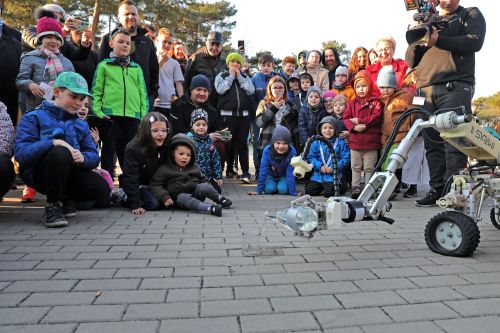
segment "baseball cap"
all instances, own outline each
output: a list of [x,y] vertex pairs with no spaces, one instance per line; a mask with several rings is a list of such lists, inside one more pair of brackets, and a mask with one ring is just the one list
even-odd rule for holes
[[214,42],[222,44],[224,42],[223,37],[221,33],[217,31],[210,31],[207,37],[207,41],[210,42]]
[[73,72],[63,72],[59,74],[54,83],[53,88],[57,88],[58,87],[67,89],[74,93],[79,94],[88,95],[86,96],[92,97],[88,90],[88,86],[86,81],[80,74]]

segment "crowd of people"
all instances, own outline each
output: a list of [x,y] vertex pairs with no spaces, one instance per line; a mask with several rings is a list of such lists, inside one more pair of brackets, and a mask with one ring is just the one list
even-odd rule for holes
[[[463,104],[469,113],[474,87],[474,53],[480,50],[485,36],[486,24],[478,8],[462,8],[457,0],[442,0],[439,7],[442,18],[450,23],[448,30],[439,32],[434,28],[428,42],[407,46],[406,60],[394,58],[396,43],[392,36],[380,38],[372,49],[357,47],[349,63],[343,64],[336,49],[314,50],[284,57],[281,64],[275,64],[272,54],[263,54],[258,61],[259,72],[252,76],[242,52],[233,52],[224,57],[221,52],[225,40],[219,31],[208,33],[205,46],[191,55],[181,41],[175,41],[171,30],[139,25],[138,7],[132,0],[124,0],[118,6],[119,25],[102,37],[98,54],[92,51],[90,32],[79,29],[82,18],[68,16],[61,6],[50,4],[38,8],[36,26],[27,27],[20,33],[0,21],[0,46],[9,52],[2,53],[0,89],[0,197],[4,196],[13,184],[15,176],[13,155],[25,186],[22,202],[34,202],[37,191],[47,195],[47,202],[42,219],[47,227],[65,226],[78,209],[124,206],[139,215],[151,210],[174,207],[220,216],[233,202],[224,195],[224,179],[238,178],[244,183],[256,182],[256,190],[248,194],[300,195],[290,160],[300,153],[313,167],[303,180],[305,194],[330,196],[347,193],[356,199],[375,170],[382,148],[394,150],[409,130],[414,119],[406,119],[388,148],[388,138],[402,113],[418,105],[431,112],[446,107]],[[410,153],[411,162],[395,173],[400,181],[392,197],[400,193],[404,184],[408,185],[404,197],[417,196],[417,184],[424,182],[429,171],[431,189],[424,198],[416,201],[418,206],[432,206],[442,194],[446,178],[465,166],[466,156],[436,138],[438,132],[428,130],[416,141]],[[255,175],[250,175],[249,138],[252,143]],[[122,172],[117,178],[116,161]],[[19,109],[23,115],[18,122]]]

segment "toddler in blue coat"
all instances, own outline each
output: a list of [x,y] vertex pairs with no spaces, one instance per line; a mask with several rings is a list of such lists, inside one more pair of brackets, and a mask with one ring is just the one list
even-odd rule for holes
[[[311,178],[306,184],[305,193],[314,196],[320,195],[323,192],[324,197],[329,197],[334,195],[334,188],[333,184],[334,176],[334,162],[327,144],[321,141],[314,141],[312,144],[308,154],[307,159],[313,166],[313,172]],[[339,183],[342,176],[342,171],[350,166],[350,154],[348,146],[343,139],[338,136],[338,121],[335,117],[327,116],[320,121],[317,126],[317,133],[329,140],[335,151],[337,162],[337,179]],[[345,190],[341,188],[340,190],[342,194]]]
[[256,192],[250,192],[249,195],[260,194],[268,194],[297,195],[295,178],[293,174],[293,168],[290,164],[291,158],[295,156],[296,152],[295,148],[291,145],[292,141],[292,136],[289,130],[283,126],[279,125],[274,129],[271,140],[271,143],[264,148],[261,159],[258,186]]

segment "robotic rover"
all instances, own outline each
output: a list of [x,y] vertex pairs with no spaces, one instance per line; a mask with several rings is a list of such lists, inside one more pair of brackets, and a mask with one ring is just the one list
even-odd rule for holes
[[[267,213],[266,218],[274,220],[303,237],[312,238],[317,230],[334,229],[339,227],[344,223],[348,223],[365,220],[380,220],[391,224],[395,221],[385,215],[393,208],[388,199],[398,183],[395,171],[402,166],[408,157],[408,153],[419,133],[425,128],[432,128],[438,131],[443,139],[468,156],[478,161],[476,164],[458,172],[449,179],[445,187],[444,196],[437,201],[438,205],[446,210],[430,218],[425,229],[425,240],[430,250],[443,255],[456,256],[471,256],[479,244],[480,232],[476,222],[481,221],[480,215],[486,199],[491,196],[493,202],[490,217],[494,226],[500,230],[500,172],[498,168],[500,164],[500,141],[474,122],[471,115],[464,115],[464,107],[454,109],[440,110],[435,115],[431,115],[425,110],[417,108],[406,111],[399,119],[386,145],[390,147],[400,126],[406,117],[416,113],[424,115],[424,119],[417,119],[405,137],[389,157],[389,164],[386,171],[375,172],[357,199],[338,196],[331,197],[325,202],[317,202],[307,195],[292,201],[290,207],[274,213]],[[307,143],[303,154],[292,159],[295,177],[301,178],[313,167],[304,160],[312,142],[322,138],[314,137]],[[379,165],[385,160],[388,154],[387,148],[380,157]]]

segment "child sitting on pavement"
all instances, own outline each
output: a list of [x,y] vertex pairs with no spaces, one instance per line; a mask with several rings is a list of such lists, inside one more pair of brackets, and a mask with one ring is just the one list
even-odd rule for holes
[[[178,206],[178,208],[208,213],[217,216],[222,216],[222,208],[229,208],[232,204],[231,200],[219,194],[201,171],[200,167],[196,163],[196,145],[193,139],[189,137],[185,134],[179,133],[172,138],[167,149],[167,162],[159,167],[151,180],[150,187],[152,192],[159,201],[166,207]],[[208,197],[217,204],[211,205],[203,202]]]

